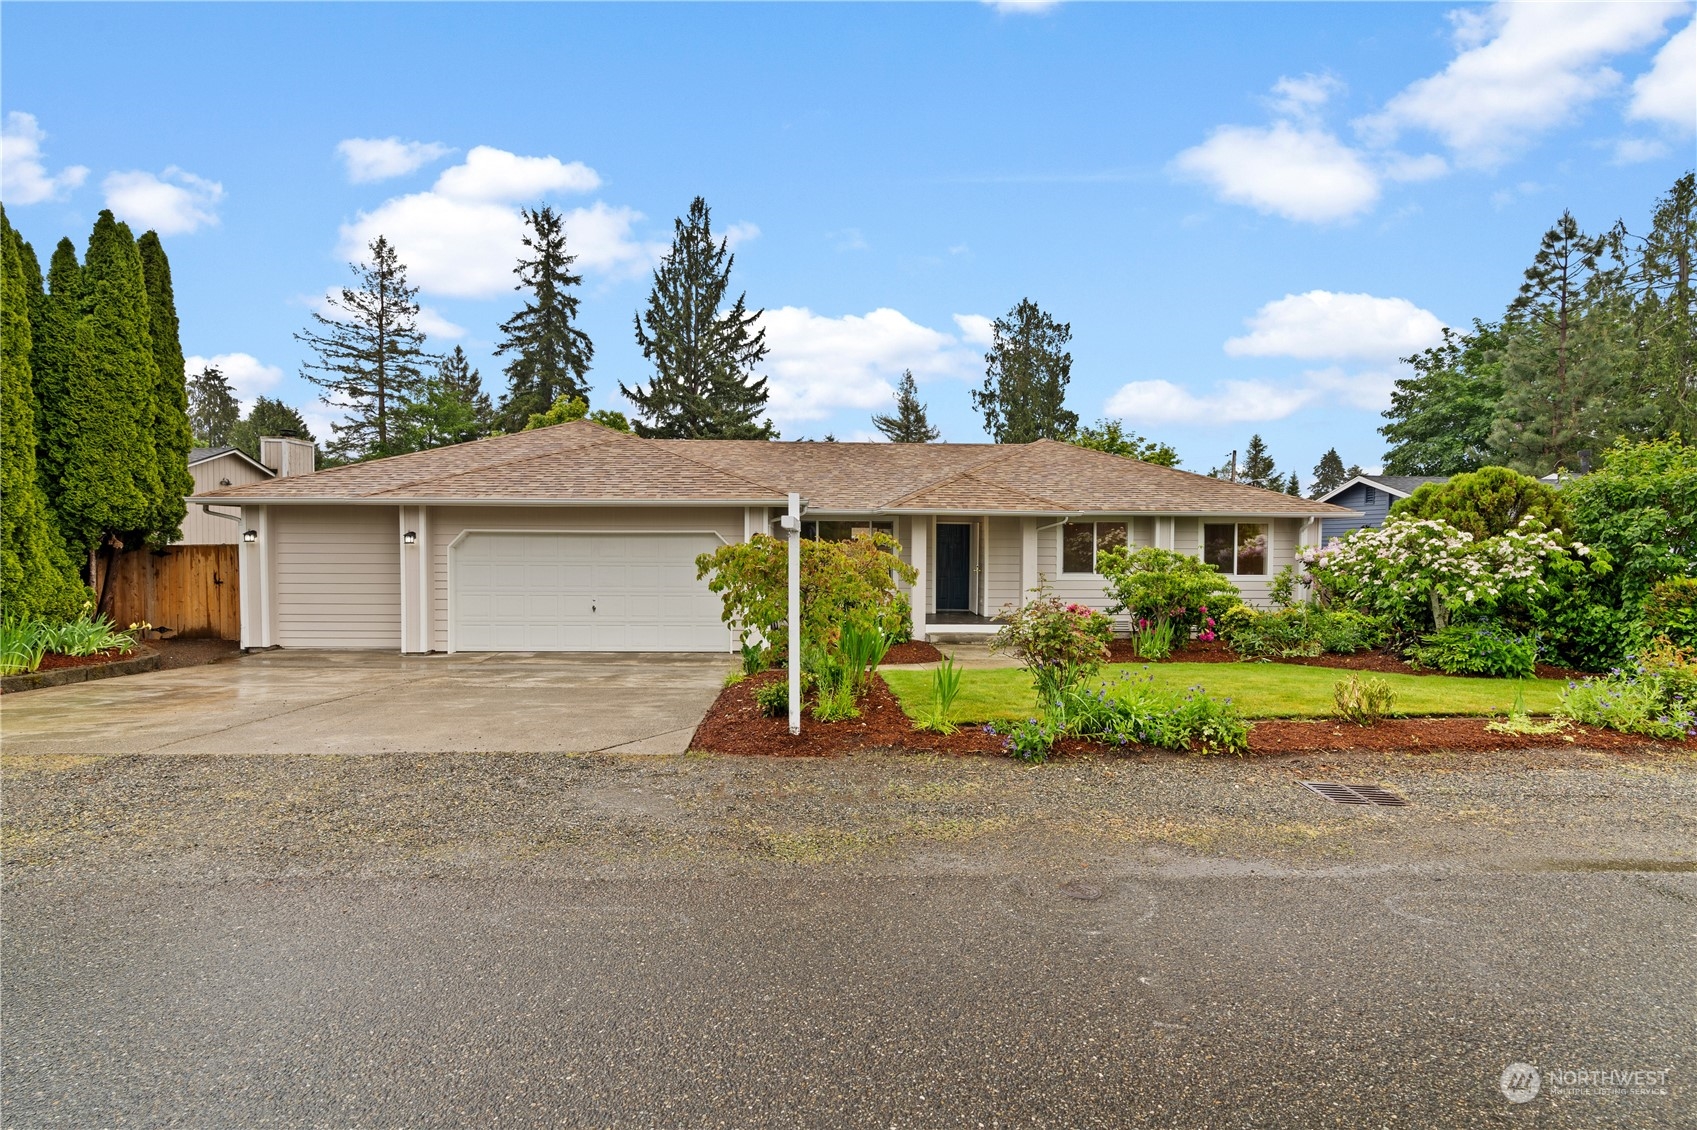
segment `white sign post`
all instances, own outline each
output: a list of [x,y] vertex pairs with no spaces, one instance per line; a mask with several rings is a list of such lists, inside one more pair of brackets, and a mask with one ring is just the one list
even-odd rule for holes
[[801,522],[801,501],[799,493],[789,493],[788,498],[788,512],[782,524],[788,535],[787,556],[788,578],[788,679],[789,733],[799,735],[801,727],[802,695]]

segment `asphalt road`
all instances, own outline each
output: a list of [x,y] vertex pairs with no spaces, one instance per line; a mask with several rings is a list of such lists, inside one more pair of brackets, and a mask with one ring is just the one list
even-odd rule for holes
[[[778,868],[626,879],[228,882],[204,885],[34,884],[6,901],[4,1123],[10,1127],[807,1126],[1677,1127],[1697,1125],[1697,886],[1689,873],[1652,870],[1501,871],[1458,863],[1295,868],[1249,860],[1186,859],[1114,874],[866,875]],[[1661,1094],[1557,1095],[1549,1083],[1531,1103],[1509,1104],[1497,1085],[1504,1067],[1519,1060],[1551,1071],[1605,1069],[1663,1071]]]

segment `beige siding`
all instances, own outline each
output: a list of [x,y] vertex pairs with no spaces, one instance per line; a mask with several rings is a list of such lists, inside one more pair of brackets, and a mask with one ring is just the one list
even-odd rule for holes
[[[228,486],[243,486],[270,478],[244,459],[229,453],[189,467],[194,484],[194,494],[201,494]],[[240,523],[208,515],[196,504],[190,504],[182,527],[183,535],[178,544],[239,544],[243,527]],[[237,507],[215,507],[221,512],[236,514]]]
[[269,532],[272,552],[275,642],[285,647],[360,648],[400,649],[400,537],[396,507],[350,506],[272,506]]
[[1016,518],[992,518],[988,520],[987,585],[987,597],[984,614],[994,616],[1006,605],[1019,603],[1021,597],[1022,547],[1021,521]]
[[680,507],[482,507],[431,507],[426,522],[430,544],[431,616],[430,646],[434,651],[447,649],[451,611],[449,607],[449,547],[467,531],[650,531],[711,532],[729,544],[744,540],[744,508]]

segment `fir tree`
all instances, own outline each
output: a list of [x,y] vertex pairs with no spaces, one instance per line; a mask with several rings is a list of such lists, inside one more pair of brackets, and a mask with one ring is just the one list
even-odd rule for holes
[[161,488],[151,526],[150,540],[159,547],[181,538],[181,525],[187,513],[186,497],[195,490],[188,468],[188,456],[194,441],[187,413],[186,373],[169,263],[157,233],[148,230],[137,242],[148,299],[149,327],[157,375],[153,396],[152,434],[158,459]]
[[37,260],[0,209],[0,284],[0,400],[5,406],[0,415],[0,596],[7,619],[55,619],[73,617],[86,596],[48,508],[37,474],[36,408],[30,362],[32,349],[30,318],[32,296],[42,291]]
[[316,443],[316,437],[312,434],[298,411],[281,400],[261,396],[257,398],[254,407],[248,415],[232,427],[228,443],[257,461],[260,456],[260,437],[273,437],[301,439]]
[[1268,452],[1265,442],[1259,434],[1254,434],[1246,447],[1238,481],[1265,489],[1284,491],[1284,478],[1275,471],[1275,463]]
[[344,288],[329,301],[333,315],[313,314],[316,326],[294,336],[317,353],[319,361],[303,365],[301,376],[325,390],[323,402],[347,411],[347,420],[332,425],[335,436],[329,446],[331,454],[351,460],[387,456],[402,449],[393,430],[395,412],[422,381],[421,365],[429,359],[422,349],[424,334],[417,327],[417,288],[407,285],[406,269],[385,237],[379,235],[370,245],[370,263],[349,265],[359,281],[358,288]]
[[1310,498],[1317,499],[1334,490],[1348,480],[1345,467],[1334,446],[1327,450],[1313,470],[1315,481],[1310,493]]
[[1658,202],[1648,235],[1640,242],[1630,284],[1637,293],[1634,314],[1638,352],[1636,363],[1646,399],[1655,406],[1655,433],[1659,436],[1674,434],[1697,438],[1697,280],[1693,276],[1693,261],[1697,248],[1697,177],[1687,171]]
[[456,345],[453,351],[442,359],[438,369],[438,378],[447,390],[471,409],[472,423],[470,428],[457,442],[479,439],[496,434],[495,414],[489,396],[483,389],[479,371],[471,367],[462,346]]
[[545,411],[560,395],[587,397],[589,389],[585,377],[593,357],[593,346],[587,334],[574,324],[580,302],[574,290],[583,280],[570,269],[576,257],[568,254],[563,218],[546,204],[538,210],[522,210],[528,229],[522,243],[534,256],[520,259],[514,271],[520,280],[515,289],[528,291],[531,296],[522,309],[500,327],[504,336],[494,352],[514,355],[505,370],[510,385],[500,407],[500,425],[507,431],[521,430],[530,415]]
[[192,432],[197,443],[216,448],[229,445],[232,430],[242,417],[240,406],[228,381],[217,367],[209,365],[188,382],[189,418]]
[[1057,322],[1028,299],[1023,299],[1007,316],[994,321],[992,349],[985,356],[987,368],[983,388],[971,392],[972,403],[984,418],[985,430],[996,443],[1027,443],[1042,439],[1067,440],[1078,429],[1078,414],[1065,409],[1064,401],[1070,378],[1071,354],[1064,349],[1071,337],[1070,324]]
[[1301,497],[1301,488],[1299,475],[1293,471],[1286,478],[1284,492],[1289,495],[1297,497]]
[[777,436],[770,422],[760,420],[769,396],[765,379],[753,377],[753,370],[767,353],[763,329],[754,328],[763,311],[748,312],[743,294],[725,309],[733,260],[725,240],[714,241],[705,199],[696,197],[686,218],[676,220],[673,246],[656,269],[647,310],[636,317],[636,340],[655,370],[647,388],[619,386],[636,410],[638,435],[657,438],[771,439]]
[[910,370],[904,370],[896,395],[896,412],[892,415],[874,414],[871,423],[891,441],[898,443],[927,443],[937,441],[941,432],[929,423],[925,406],[918,400],[916,383]]
[[480,374],[471,368],[462,347],[456,346],[452,353],[443,358],[436,373],[422,383],[416,393],[403,402],[397,418],[398,447],[406,451],[423,450],[476,440],[491,434],[493,414],[488,395],[482,392]]

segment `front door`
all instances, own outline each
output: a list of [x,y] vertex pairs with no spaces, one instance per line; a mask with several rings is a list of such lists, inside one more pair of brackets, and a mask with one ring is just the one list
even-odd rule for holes
[[971,574],[970,569],[971,524],[939,523],[936,528],[936,610],[941,611],[970,611]]

